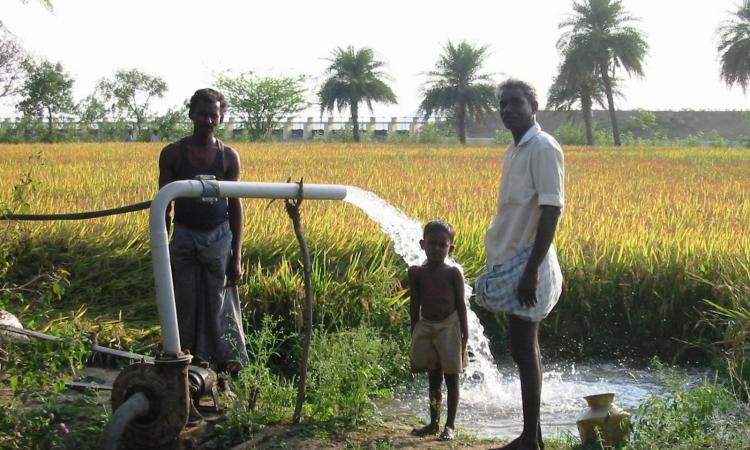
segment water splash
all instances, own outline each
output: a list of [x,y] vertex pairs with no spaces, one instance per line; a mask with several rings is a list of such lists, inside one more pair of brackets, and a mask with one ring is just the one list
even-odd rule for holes
[[[396,252],[408,266],[422,264],[425,258],[424,252],[419,245],[423,229],[422,224],[413,219],[372,192],[348,185],[345,200],[362,210],[368,217],[380,225],[381,230],[391,239]],[[464,375],[462,397],[464,402],[472,400],[467,395],[480,401],[499,400],[495,396],[497,389],[490,388],[501,383],[502,376],[497,369],[490,351],[489,341],[484,334],[484,330],[477,316],[471,309],[468,302],[473,287],[465,284],[465,297],[469,335],[467,346],[471,357]],[[448,263],[459,268],[463,274],[463,267],[450,257]]]
[[[478,319],[469,306],[468,300],[473,288],[465,285],[469,333],[468,348],[473,355],[463,376],[459,410],[458,425],[481,436],[496,436],[510,438],[520,433],[522,426],[520,383],[515,366],[498,368],[490,352],[489,342]],[[619,364],[605,362],[580,365],[571,364],[561,367],[548,367],[543,375],[544,383],[541,401],[541,419],[547,433],[575,432],[575,419],[585,406],[581,396],[603,392],[616,393],[615,403],[627,409],[635,409],[650,393],[659,394],[665,390],[657,375],[647,370],[634,370]],[[345,201],[357,207],[380,226],[381,230],[390,238],[397,254],[409,265],[420,265],[426,258],[418,243],[422,236],[422,225],[372,192],[348,185]],[[380,406],[386,414],[427,417],[427,385],[425,377],[418,377],[416,381],[408,384],[395,394],[394,399]],[[685,378],[699,379],[702,372],[680,371]],[[457,262],[450,259],[449,263],[464,271]]]

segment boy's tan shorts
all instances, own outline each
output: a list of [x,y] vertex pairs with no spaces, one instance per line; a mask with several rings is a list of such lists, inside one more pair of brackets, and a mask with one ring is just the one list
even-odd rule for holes
[[430,321],[420,317],[412,333],[412,342],[410,356],[412,372],[417,372],[440,369],[444,374],[454,374],[461,373],[465,365],[463,358],[460,324],[457,312],[456,311],[440,322]]

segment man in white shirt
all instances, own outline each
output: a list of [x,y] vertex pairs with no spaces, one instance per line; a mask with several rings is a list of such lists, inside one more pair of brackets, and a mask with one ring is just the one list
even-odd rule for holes
[[[497,213],[485,236],[485,244],[488,268],[505,263],[524,247],[531,244],[532,248],[518,287],[519,310],[540,309],[545,310],[544,317],[552,305],[538,305],[537,291],[540,265],[547,255],[554,256],[551,246],[564,203],[564,165],[562,149],[554,138],[541,130],[535,119],[538,103],[535,89],[528,83],[510,78],[498,86],[501,120],[512,133],[514,142],[507,149],[504,158]],[[511,352],[519,370],[523,408],[524,427],[521,435],[502,449],[543,449],[539,416],[542,381],[542,365],[538,339],[539,321],[542,317],[531,319],[525,314],[509,313],[509,328]],[[557,298],[542,300],[556,302]]]

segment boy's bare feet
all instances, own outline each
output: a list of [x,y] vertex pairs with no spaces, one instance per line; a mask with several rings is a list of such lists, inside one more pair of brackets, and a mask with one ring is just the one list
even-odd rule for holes
[[429,424],[420,428],[416,428],[412,429],[411,434],[416,436],[420,436],[434,435],[439,432],[439,424]]
[[442,433],[439,435],[438,440],[443,441],[451,441],[455,439],[455,433],[452,427],[446,425]]

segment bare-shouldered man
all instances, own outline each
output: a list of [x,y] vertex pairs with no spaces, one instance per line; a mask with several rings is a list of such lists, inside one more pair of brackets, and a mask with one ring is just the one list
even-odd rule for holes
[[[241,273],[240,257],[243,232],[243,210],[239,198],[219,199],[213,201],[191,198],[179,198],[174,201],[174,228],[170,245],[170,252],[181,344],[185,350],[206,361],[219,370],[235,372],[247,361],[237,286]],[[178,180],[192,179],[199,175],[210,175],[222,181],[239,181],[240,159],[238,153],[215,137],[215,131],[222,122],[228,104],[222,94],[212,89],[199,89],[190,100],[189,116],[193,124],[193,134],[166,146],[161,152],[159,160],[159,187]],[[167,228],[171,223],[171,204],[167,211]]]

